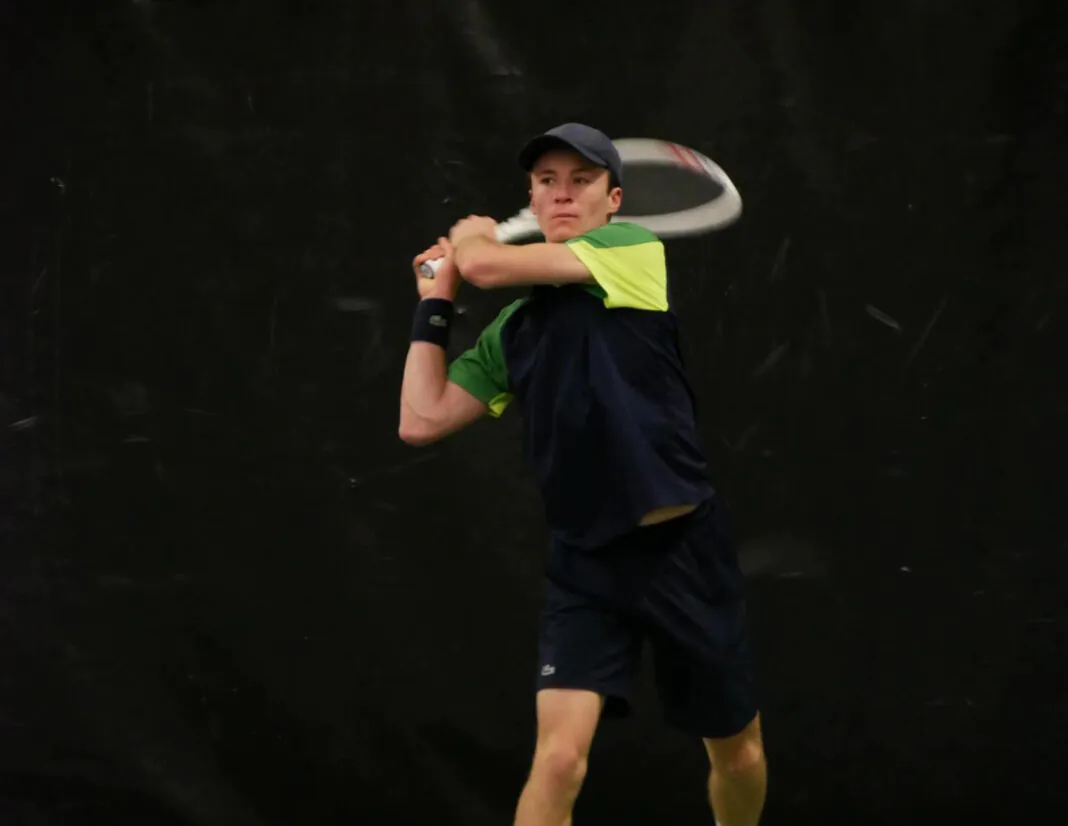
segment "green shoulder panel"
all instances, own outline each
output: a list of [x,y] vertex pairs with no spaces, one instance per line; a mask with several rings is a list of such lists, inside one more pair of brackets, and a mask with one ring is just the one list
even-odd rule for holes
[[659,242],[659,238],[653,233],[645,228],[633,223],[621,221],[608,223],[567,241],[568,245],[583,243],[598,249],[633,246],[642,244]]
[[501,341],[501,332],[508,319],[528,299],[523,297],[506,306],[490,324],[486,326],[473,346],[455,359],[448,367],[448,380],[458,385],[489,406],[490,416],[499,417],[512,400],[512,395],[509,389],[508,372]]
[[663,312],[668,310],[666,264],[664,246],[656,235],[643,227],[627,222],[618,222],[603,225],[566,242],[571,251],[586,265],[603,295],[604,305],[609,308],[630,308]]

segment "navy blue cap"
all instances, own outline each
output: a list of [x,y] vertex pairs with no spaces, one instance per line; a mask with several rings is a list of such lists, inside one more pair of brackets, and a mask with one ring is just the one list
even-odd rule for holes
[[622,185],[623,175],[622,163],[619,154],[612,141],[601,131],[579,123],[567,123],[556,127],[530,140],[520,152],[519,159],[522,168],[530,172],[539,157],[547,151],[562,146],[572,149],[596,165],[608,169],[614,178],[617,185]]

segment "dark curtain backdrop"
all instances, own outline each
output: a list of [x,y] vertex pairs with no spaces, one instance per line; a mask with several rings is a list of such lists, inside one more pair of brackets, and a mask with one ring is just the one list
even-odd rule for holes
[[[398,396],[415,296],[409,259],[471,211],[505,219],[525,203],[515,152],[526,137],[566,119],[591,122],[615,137],[663,137],[699,148],[725,167],[745,197],[744,220],[724,233],[667,244],[686,357],[717,488],[731,512],[749,582],[771,776],[766,823],[1026,823],[1063,806],[1067,710],[1065,454],[1067,11],[1057,2],[984,3],[680,2],[641,8],[606,2],[520,4],[477,0],[25,0],[2,4],[0,212],[0,820],[15,825],[291,826],[508,824],[533,751],[535,635],[546,536],[540,502],[520,458],[518,416],[483,422],[442,444],[414,450],[396,438]],[[577,824],[706,824],[702,747],[662,725],[648,672],[634,718],[598,733]],[[513,294],[466,289],[450,356],[469,345]]]

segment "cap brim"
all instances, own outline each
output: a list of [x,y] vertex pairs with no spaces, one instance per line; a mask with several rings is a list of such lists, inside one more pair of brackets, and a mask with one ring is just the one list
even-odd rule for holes
[[531,171],[538,158],[551,149],[564,148],[574,151],[601,168],[609,168],[605,160],[593,155],[581,147],[559,137],[551,135],[541,135],[531,140],[520,152],[519,161],[522,168],[527,172]]

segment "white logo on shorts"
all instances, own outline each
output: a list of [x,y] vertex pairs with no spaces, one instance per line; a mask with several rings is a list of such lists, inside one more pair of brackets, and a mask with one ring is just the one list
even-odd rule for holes
[[541,670],[541,676],[549,676],[555,674],[555,667],[552,665],[544,665]]

